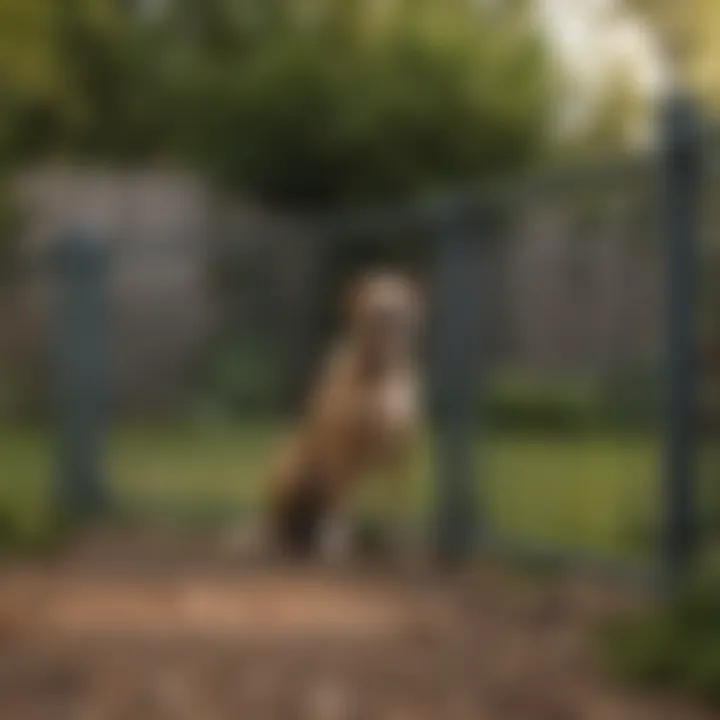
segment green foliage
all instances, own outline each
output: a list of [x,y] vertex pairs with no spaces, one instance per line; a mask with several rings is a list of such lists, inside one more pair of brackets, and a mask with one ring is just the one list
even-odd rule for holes
[[0,5],[0,84],[3,88],[5,99],[9,97],[23,98],[32,102],[47,100],[55,96],[61,83],[61,69],[53,40],[53,24],[55,0],[34,0],[31,4],[21,0],[1,0]]
[[64,541],[68,538],[71,531],[71,525],[53,517],[48,513],[29,518],[18,514],[15,508],[0,504],[0,556],[5,554],[18,555],[27,555],[45,554],[59,548]]
[[597,106],[588,123],[577,136],[568,141],[564,140],[558,152],[560,156],[567,156],[566,162],[591,161],[605,156],[610,152],[616,152],[632,148],[636,143],[638,138],[652,137],[651,132],[657,108],[652,100],[637,82],[630,62],[616,63],[616,68],[609,74],[602,92],[597,102]]
[[201,413],[215,417],[230,419],[278,412],[282,407],[285,391],[284,376],[276,354],[265,344],[244,338],[239,341],[223,347],[215,354],[203,372],[202,387],[199,401]]
[[603,640],[603,652],[609,668],[621,678],[629,682],[646,686],[672,686],[720,704],[720,583],[715,579],[697,584],[660,609],[644,616],[616,620],[605,629]]
[[500,12],[465,0],[431,0],[378,3],[372,0],[281,0],[259,3],[254,0],[175,0],[151,15],[115,0],[0,0],[0,81],[4,88],[0,141],[15,161],[35,156],[60,155],[143,162],[160,157],[198,164],[224,181],[266,201],[301,207],[420,192],[436,185],[508,170],[532,160],[542,142],[552,98],[545,50],[517,2]]
[[546,378],[516,373],[508,373],[494,378],[487,388],[481,409],[490,427],[494,429],[519,431],[532,430],[561,431],[583,431],[597,426],[602,402],[599,385],[586,378],[569,379],[564,377]]
[[[233,55],[220,72],[195,78],[199,100],[193,106],[205,109],[195,127],[201,141],[196,143],[199,153],[220,177],[272,201],[305,207],[422,191],[439,184],[496,173],[526,163],[540,145],[549,106],[543,52],[532,36],[493,25],[477,8],[461,10],[460,3],[452,14],[438,3],[426,3],[418,10],[396,14],[372,30],[358,18],[343,23],[333,11],[311,24],[289,22],[274,28],[251,51]],[[370,3],[356,3],[356,12],[370,7]]]
[[716,112],[720,106],[720,95],[718,91],[720,79],[720,52],[717,41],[717,36],[720,25],[720,5],[714,0],[686,0],[682,3],[670,2],[663,0],[625,0],[626,4],[647,21],[649,27],[656,35],[661,45],[674,56],[681,81],[688,86],[711,112]]
[[585,376],[554,375],[550,377],[516,372],[496,374],[478,396],[479,411],[490,427],[500,430],[518,431],[583,432],[610,430],[648,430],[657,426],[661,408],[661,379],[653,366],[638,365],[622,368],[608,378]]
[[126,161],[153,157],[165,152],[174,108],[168,101],[170,91],[157,64],[152,36],[115,0],[33,0],[32,4],[20,0],[0,0],[0,80],[4,86],[0,142],[7,160],[22,162],[29,158],[53,156],[90,157]]
[[661,424],[665,395],[665,383],[661,364],[657,361],[648,361],[629,364],[617,370],[606,382],[604,392],[605,415],[609,423],[616,428],[627,430],[638,429],[655,429]]
[[[7,554],[45,553],[59,547],[72,530],[72,525],[61,517],[50,505],[48,487],[39,488],[35,481],[36,467],[28,474],[16,463],[17,453],[22,454],[23,448],[17,449],[12,446],[6,456],[4,483],[0,490],[0,556]],[[45,447],[34,447],[35,452],[40,455],[45,451]],[[2,427],[3,431],[9,435],[8,428]],[[34,458],[31,464],[36,465],[38,461]]]

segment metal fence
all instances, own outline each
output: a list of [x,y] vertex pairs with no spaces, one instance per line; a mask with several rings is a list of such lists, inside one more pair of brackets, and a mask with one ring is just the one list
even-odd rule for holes
[[[715,360],[698,365],[697,321],[701,314],[708,336],[718,337],[716,205],[718,144],[712,134],[702,135],[689,104],[677,98],[669,108],[661,154],[560,171],[404,207],[347,214],[298,223],[286,232],[187,238],[188,252],[178,253],[178,244],[118,242],[74,229],[17,282],[27,297],[44,297],[51,289],[50,360],[57,445],[54,502],[66,512],[84,517],[112,509],[153,514],[171,509],[215,517],[215,510],[235,516],[254,503],[287,419],[296,410],[335,321],[335,299],[344,279],[364,265],[385,262],[420,268],[431,281],[429,383],[431,443],[418,459],[419,488],[414,516],[423,520],[444,559],[465,558],[481,546],[593,566],[661,572],[672,577],[688,566],[706,515],[697,508],[697,477],[710,498],[716,457],[712,427]],[[695,405],[699,396],[710,398],[706,417]],[[21,331],[31,326],[27,311],[21,314]]]

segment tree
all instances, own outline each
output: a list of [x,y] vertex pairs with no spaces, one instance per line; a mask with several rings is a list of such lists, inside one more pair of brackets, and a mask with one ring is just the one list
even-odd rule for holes
[[558,156],[585,160],[634,147],[651,139],[655,106],[650,94],[642,91],[631,71],[624,62],[618,62],[608,71],[603,87],[580,130],[569,137],[563,138],[556,151]]
[[17,216],[7,188],[9,175],[20,146],[20,132],[28,118],[28,109],[45,108],[58,103],[63,91],[63,75],[53,41],[53,0],[35,0],[29,3],[22,0],[0,0],[0,283],[3,279],[2,272],[12,250]]
[[21,111],[31,107],[46,106],[57,102],[62,91],[63,79],[57,53],[52,41],[53,31],[53,0],[39,0],[29,4],[21,0],[0,0],[0,87],[3,91],[0,95],[0,169],[8,163],[17,143],[16,133],[19,126]]
[[442,184],[460,182],[516,168],[532,159],[542,144],[551,105],[550,76],[542,43],[519,13],[493,11],[463,0],[428,0],[381,5],[370,0],[307,0],[303,3],[275,2],[269,15],[255,14],[250,22],[238,22],[237,50],[218,62],[216,57],[205,57],[184,77],[193,78],[187,120],[195,154],[224,181],[274,203],[305,207],[411,194]]
[[720,110],[720,46],[717,41],[720,30],[720,4],[715,0],[684,0],[680,2],[673,0],[627,0],[628,4],[646,18],[664,48],[675,55],[679,62],[680,76],[694,91],[705,106],[714,111]]
[[120,160],[156,154],[165,136],[165,121],[171,114],[164,103],[165,87],[153,61],[153,46],[143,27],[119,0],[0,0],[0,85],[3,89],[0,140],[9,161],[22,162],[29,158],[61,154],[72,157],[88,155]]
[[525,1],[480,4],[471,0],[47,0],[0,0],[0,79],[4,90],[0,139],[15,162],[48,155],[97,158],[116,163],[164,157],[200,167],[227,184],[270,202],[301,207],[398,196],[515,168],[531,160],[541,148],[553,98],[545,49],[526,14]]

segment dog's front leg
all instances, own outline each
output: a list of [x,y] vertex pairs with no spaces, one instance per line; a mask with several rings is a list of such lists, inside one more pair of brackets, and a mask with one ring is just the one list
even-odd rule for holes
[[321,559],[326,562],[333,565],[340,565],[349,562],[355,553],[355,535],[352,521],[348,512],[344,509],[338,508],[327,515],[320,529],[318,546]]
[[325,491],[325,506],[315,539],[316,552],[321,560],[332,565],[338,565],[349,561],[355,550],[355,540],[352,520],[351,505],[354,483],[354,469],[350,459],[352,455],[348,446],[348,437],[340,433],[326,432],[320,464],[321,469],[320,473]]

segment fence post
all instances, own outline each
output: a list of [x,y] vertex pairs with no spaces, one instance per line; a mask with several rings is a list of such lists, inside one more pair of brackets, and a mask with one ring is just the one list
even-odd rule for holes
[[695,472],[696,366],[694,335],[694,297],[693,288],[699,225],[699,214],[701,136],[696,108],[691,98],[676,91],[668,101],[664,116],[665,215],[667,279],[667,352],[668,358],[667,441],[665,462],[664,523],[664,562],[669,581],[674,584],[687,569],[695,548],[697,531]]
[[431,393],[431,410],[435,426],[437,550],[441,561],[449,563],[460,561],[475,550],[478,531],[478,513],[477,490],[474,474],[474,408],[479,379],[476,375],[476,344],[480,324],[476,315],[478,308],[476,295],[479,237],[467,219],[453,218],[440,225],[437,241],[433,294]]
[[75,230],[62,238],[56,249],[54,268],[54,342],[53,355],[55,416],[58,445],[58,465],[56,471],[55,497],[61,516],[84,520],[107,509],[107,498],[103,475],[104,447],[107,433],[109,388],[108,365],[108,247],[101,237],[87,231]]

